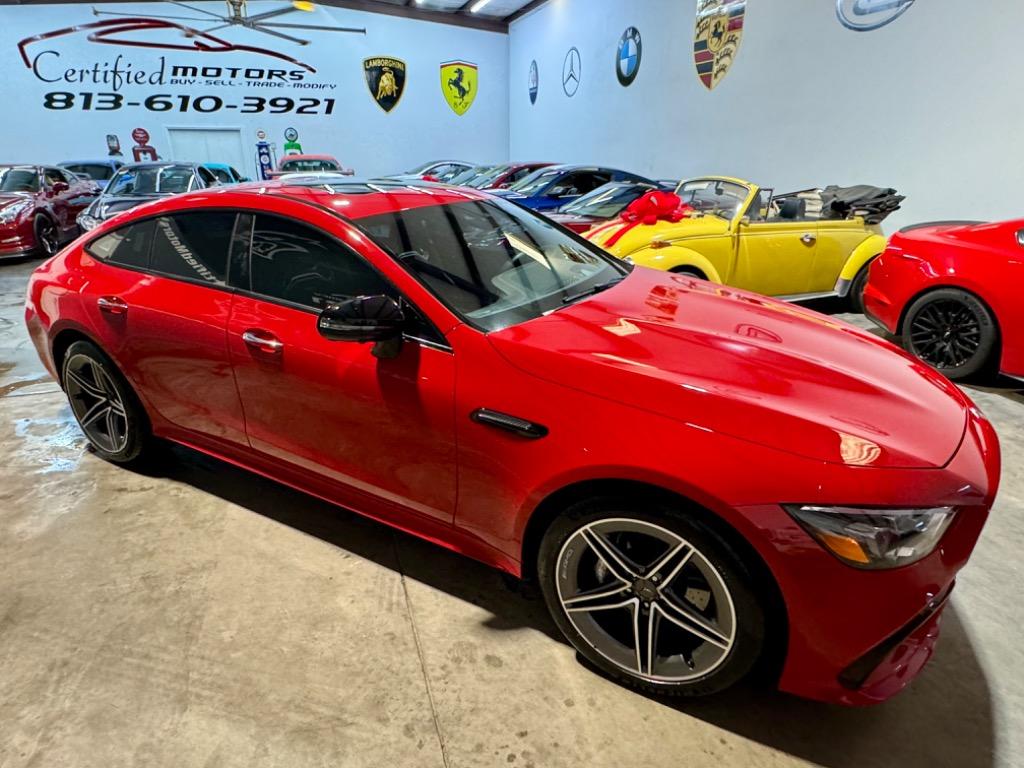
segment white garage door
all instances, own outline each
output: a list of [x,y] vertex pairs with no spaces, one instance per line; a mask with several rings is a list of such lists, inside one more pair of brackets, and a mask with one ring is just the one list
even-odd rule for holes
[[171,160],[204,163],[224,163],[229,164],[245,176],[254,176],[254,169],[244,145],[240,129],[224,128],[203,129],[193,128],[167,128],[171,150]]

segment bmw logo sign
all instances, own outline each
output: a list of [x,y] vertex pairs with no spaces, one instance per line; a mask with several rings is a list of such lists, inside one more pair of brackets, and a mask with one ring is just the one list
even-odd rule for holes
[[630,86],[636,78],[639,71],[642,57],[642,40],[639,31],[634,27],[629,27],[623,34],[618,42],[616,72],[620,84],[624,86]]
[[856,31],[870,31],[878,29],[894,21],[906,12],[914,4],[915,0],[836,0],[838,20],[847,28]]
[[536,60],[532,60],[529,71],[528,88],[531,104],[535,104],[537,99],[539,87],[539,75],[538,66]]

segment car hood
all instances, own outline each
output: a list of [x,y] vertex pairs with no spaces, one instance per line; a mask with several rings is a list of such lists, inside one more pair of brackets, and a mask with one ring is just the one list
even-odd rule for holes
[[152,195],[114,196],[104,196],[98,199],[91,210],[92,215],[99,219],[104,220],[124,211],[154,200],[160,199],[169,195],[152,194]]
[[[617,220],[588,234],[588,238],[620,258],[627,256],[650,245],[655,240],[670,242],[687,239],[724,236],[729,232],[729,221],[711,215],[686,217],[677,222],[662,221],[651,225],[634,225]],[[626,231],[608,247],[609,242],[619,235],[622,230]]]
[[13,203],[21,202],[32,199],[33,197],[32,193],[9,192],[0,193],[0,209],[4,208]]
[[725,434],[823,462],[883,468],[940,467],[948,463],[962,440],[970,402],[950,382],[881,339],[835,319],[785,303],[688,277],[637,267],[626,280],[602,293],[544,316],[487,336],[498,352],[514,365],[534,376],[672,418],[694,428]]
[[581,233],[606,220],[596,217],[565,213],[548,213],[546,217],[574,231]]

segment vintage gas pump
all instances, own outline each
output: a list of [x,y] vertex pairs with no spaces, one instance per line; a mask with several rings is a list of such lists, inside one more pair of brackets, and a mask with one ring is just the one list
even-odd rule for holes
[[276,164],[275,150],[274,145],[266,141],[267,136],[266,132],[261,129],[256,132],[257,141],[256,146],[256,163],[260,178],[264,180],[269,180]]
[[132,148],[132,152],[135,162],[142,162],[155,161],[159,160],[158,154],[155,148],[149,145],[150,136],[146,130],[140,127],[133,130],[131,135],[136,144]]

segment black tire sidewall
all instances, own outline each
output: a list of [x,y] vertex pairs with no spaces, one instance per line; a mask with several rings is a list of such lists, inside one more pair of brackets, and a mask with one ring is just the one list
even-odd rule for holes
[[849,298],[851,308],[857,313],[864,314],[865,310],[864,301],[864,291],[868,282],[870,266],[875,259],[871,258],[861,269],[857,274],[851,284]]
[[[60,249],[59,236],[56,226],[45,214],[38,214],[33,221],[33,231],[36,241],[36,247],[39,253],[47,257],[54,256]],[[53,228],[54,232],[54,251],[51,252],[47,250],[40,235],[40,229],[45,226],[49,226]]]
[[150,437],[149,421],[141,402],[128,382],[112,360],[93,343],[86,341],[77,341],[70,345],[64,356],[61,372],[62,383],[66,392],[67,368],[69,363],[75,356],[86,356],[98,363],[109,377],[124,404],[128,427],[128,439],[124,449],[116,453],[111,453],[89,440],[89,444],[97,455],[110,462],[120,464],[129,464],[139,459],[147,445]]
[[[718,532],[696,517],[658,502],[643,502],[642,511],[637,500],[613,497],[601,497],[572,505],[550,525],[540,545],[537,561],[537,575],[546,604],[554,621],[569,642],[590,664],[617,681],[635,689],[655,695],[693,697],[710,695],[726,689],[747,676],[756,665],[765,646],[766,624],[763,601],[756,593],[751,575],[740,556]],[[565,542],[583,525],[610,517],[628,517],[667,528],[693,544],[719,573],[730,593],[736,613],[736,636],[728,657],[722,664],[703,677],[680,683],[656,683],[633,676],[611,662],[591,647],[568,619],[560,603],[556,581],[557,558]]]
[[905,350],[924,362],[917,354],[913,347],[910,331],[914,318],[928,305],[936,301],[958,301],[968,307],[978,319],[981,332],[980,344],[973,358],[964,366],[957,368],[943,368],[931,366],[952,380],[964,380],[985,371],[992,362],[998,343],[999,333],[994,316],[984,303],[972,293],[956,288],[942,288],[930,291],[917,298],[908,308],[901,330],[902,342]]

